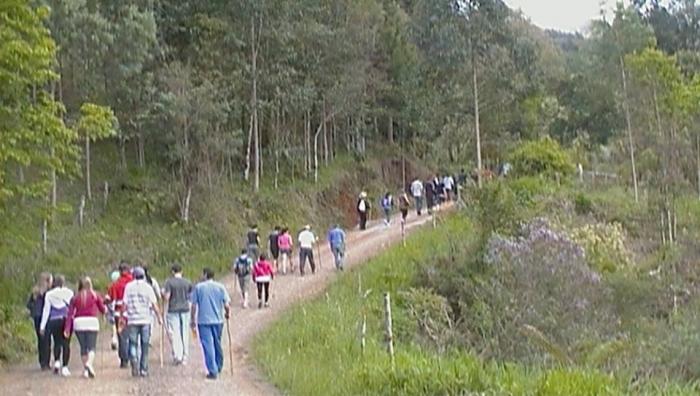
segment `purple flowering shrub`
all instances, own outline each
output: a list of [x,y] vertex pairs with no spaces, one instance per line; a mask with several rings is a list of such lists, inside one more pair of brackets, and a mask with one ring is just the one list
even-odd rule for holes
[[[545,219],[536,219],[523,226],[520,236],[514,237],[492,236],[487,243],[484,260],[486,270],[480,281],[474,282],[476,289],[463,324],[468,328],[473,343],[486,354],[499,359],[530,361],[546,361],[554,355],[551,349],[563,352],[567,360],[578,360],[578,354],[586,354],[583,345],[594,346],[611,338],[616,332],[617,320],[611,308],[609,291],[598,273],[591,269],[587,263],[583,248],[563,233],[553,230]],[[550,348],[542,347],[542,339],[532,340],[532,327],[538,336],[545,339]]]

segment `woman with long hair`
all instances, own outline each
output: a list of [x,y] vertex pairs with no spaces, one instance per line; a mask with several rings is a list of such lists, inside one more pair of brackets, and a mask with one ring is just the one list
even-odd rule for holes
[[67,338],[64,330],[68,313],[70,303],[74,295],[73,291],[65,286],[65,277],[62,275],[54,275],[53,280],[52,289],[45,293],[44,305],[40,327],[40,334],[45,337],[49,337],[53,340],[54,368],[54,373],[66,377],[71,375],[68,365],[70,360],[70,333]]
[[44,298],[47,291],[52,287],[53,279],[52,275],[47,272],[42,272],[37,278],[26,305],[33,320],[37,341],[37,349],[38,359],[41,370],[50,370],[50,337],[42,335],[40,329],[41,322],[44,305]]
[[106,314],[106,308],[102,297],[94,291],[91,279],[87,277],[80,279],[78,293],[72,298],[64,331],[66,339],[70,337],[71,330],[74,330],[80,346],[80,353],[84,368],[83,372],[83,376],[87,378],[95,378],[94,362],[97,340],[97,335],[99,331],[99,322],[98,318],[100,314]]

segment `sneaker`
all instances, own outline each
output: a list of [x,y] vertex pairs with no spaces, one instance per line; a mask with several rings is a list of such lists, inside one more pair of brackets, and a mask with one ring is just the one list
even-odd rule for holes
[[87,373],[89,378],[94,379],[95,377],[95,375],[94,368],[89,365],[86,365],[85,370]]
[[82,377],[87,379],[88,378],[89,378],[88,370],[86,369],[84,369],[83,372]]
[[57,362],[54,362],[53,369],[54,374],[58,375],[60,372],[61,367],[61,363],[59,361],[55,361]]
[[206,379],[212,380],[216,380],[217,379],[217,375],[215,374],[209,373],[206,375]]
[[141,371],[140,373],[140,377],[141,377],[145,378],[149,376],[149,373],[146,371]]
[[122,369],[128,368],[129,366],[129,362],[125,360],[124,360],[120,362],[120,366],[118,366]]
[[71,375],[71,373],[67,366],[63,366],[61,370],[61,376],[66,377],[72,376]]
[[269,308],[270,306],[269,302],[265,302],[264,305],[265,308]]
[[132,362],[131,365],[131,371],[132,377],[138,377],[140,374],[138,367],[136,362]]

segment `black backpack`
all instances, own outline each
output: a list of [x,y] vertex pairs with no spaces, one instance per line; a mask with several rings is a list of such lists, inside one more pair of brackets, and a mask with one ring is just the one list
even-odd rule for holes
[[242,255],[237,258],[234,264],[234,272],[239,276],[247,276],[251,273],[252,261],[247,255]]

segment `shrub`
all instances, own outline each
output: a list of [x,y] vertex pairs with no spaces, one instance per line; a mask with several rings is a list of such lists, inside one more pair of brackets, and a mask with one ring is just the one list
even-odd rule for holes
[[576,360],[588,351],[575,349],[586,341],[600,342],[613,333],[617,319],[610,308],[608,288],[601,282],[601,276],[587,265],[582,247],[562,233],[554,231],[545,220],[538,219],[524,225],[521,238],[507,238],[496,235],[489,241],[485,261],[490,267],[490,273],[474,294],[475,300],[469,306],[469,317],[463,321],[469,332],[482,335],[478,347],[488,350],[499,359],[546,361],[553,357],[559,360],[570,361]]
[[594,223],[573,230],[572,235],[573,240],[583,247],[586,255],[586,259],[591,268],[599,272],[609,273],[630,267],[632,262],[630,253],[625,246],[625,238],[622,226],[618,223]]
[[473,212],[474,217],[481,228],[481,233],[483,238],[488,238],[493,232],[500,233],[510,234],[516,230],[521,221],[525,216],[522,205],[519,205],[517,198],[513,190],[506,184],[502,182],[494,182],[483,186],[482,188],[473,190],[468,198],[468,206]]
[[516,175],[544,175],[548,177],[553,177],[558,174],[563,176],[574,172],[574,166],[567,152],[561,148],[559,144],[548,136],[536,141],[528,141],[517,148],[510,156],[514,171]]
[[575,212],[579,215],[585,215],[593,212],[594,207],[593,205],[593,201],[583,193],[578,193],[574,198],[574,208]]

